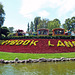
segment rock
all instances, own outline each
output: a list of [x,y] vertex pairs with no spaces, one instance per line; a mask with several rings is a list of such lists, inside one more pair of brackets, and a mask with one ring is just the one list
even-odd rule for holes
[[63,57],[59,58],[62,60],[60,61],[67,61],[68,59]]
[[47,62],[47,59],[43,58],[41,58],[40,57],[39,62]]
[[21,61],[17,61],[16,63],[21,63]]
[[25,63],[25,60],[22,60],[21,63]]
[[4,63],[4,61],[6,60],[2,59],[1,58],[0,63]]
[[47,62],[52,62],[52,59],[47,59]]
[[65,58],[66,61],[69,61],[69,58]]
[[70,59],[69,58],[65,58],[60,61],[70,61]]
[[10,63],[15,63],[15,61],[13,60],[11,60]]
[[61,61],[61,59],[56,59],[56,62]]
[[6,60],[6,61],[3,62],[6,64],[8,64],[10,62]]
[[64,60],[60,60],[62,61],[66,61],[66,59],[62,59]]
[[71,61],[75,61],[75,58],[70,58]]
[[52,59],[52,62],[56,62],[56,59]]
[[34,59],[33,62],[34,63],[36,63],[40,61],[38,59]]
[[66,59],[63,57],[59,58],[62,59]]
[[37,59],[32,59],[24,60],[20,60],[17,58],[14,59],[16,60],[11,60],[9,61],[2,59],[1,58],[0,63],[6,63],[4,64],[13,63],[31,63],[44,62],[53,62],[66,61],[75,61],[75,58],[66,58],[62,57],[60,58],[48,59],[43,58]]
[[20,59],[17,58],[15,58],[15,62],[16,62]]
[[26,63],[30,63],[34,62],[30,59],[26,60]]

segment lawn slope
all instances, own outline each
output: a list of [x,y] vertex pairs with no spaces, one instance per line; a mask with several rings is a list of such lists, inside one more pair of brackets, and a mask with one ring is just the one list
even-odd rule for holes
[[17,58],[21,60],[29,59],[33,59],[46,58],[59,58],[63,57],[68,58],[74,58],[75,56],[75,52],[69,53],[60,53],[46,54],[39,54],[25,53],[12,53],[4,52],[0,52],[0,59],[9,60],[15,60],[13,59]]

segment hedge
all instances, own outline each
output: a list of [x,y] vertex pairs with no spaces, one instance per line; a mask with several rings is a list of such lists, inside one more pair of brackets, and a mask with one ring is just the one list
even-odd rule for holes
[[75,36],[48,36],[50,35],[46,36],[35,36],[31,35],[29,36],[18,36],[6,37],[0,37],[0,41],[1,40],[14,39],[75,39]]

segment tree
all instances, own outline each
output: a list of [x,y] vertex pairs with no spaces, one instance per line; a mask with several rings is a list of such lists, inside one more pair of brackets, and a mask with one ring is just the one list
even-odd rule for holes
[[75,17],[73,17],[70,19],[71,18],[66,19],[64,25],[63,23],[63,28],[67,30],[75,31]]
[[28,33],[29,31],[29,22],[27,26],[28,27],[27,30]]
[[43,28],[47,28],[47,25],[48,19],[45,19],[41,20],[37,27],[37,29]]
[[31,22],[30,29],[32,33],[34,29],[34,25],[32,21]]
[[72,17],[71,20],[71,26],[72,24],[71,30],[74,31],[75,31],[75,17]]
[[66,30],[70,30],[71,24],[71,19],[69,17],[67,20],[66,18],[64,25],[63,23],[63,28]]
[[67,20],[66,18],[65,24],[67,25],[67,29],[70,30],[71,24],[71,19],[69,17]]
[[52,31],[52,29],[56,28],[60,28],[61,24],[59,20],[60,19],[55,19],[51,21],[48,21],[47,26],[47,28],[50,30],[48,31]]
[[[57,18],[51,21],[50,22],[48,18],[47,20],[46,18],[41,20],[41,17],[35,17],[34,19],[34,23],[35,29],[34,27],[36,33],[37,31],[37,29],[44,28],[46,28],[50,30],[48,31],[52,31],[52,29],[56,28],[60,28],[61,24],[59,19],[57,19]],[[31,26],[30,28],[33,32],[32,28],[33,30],[33,23],[31,23]]]
[[7,38],[7,36],[9,33],[9,29],[6,27],[1,27],[1,33],[5,35]]
[[0,38],[1,36],[1,26],[3,25],[5,18],[5,12],[3,8],[3,6],[0,2]]
[[10,32],[10,33],[14,33],[13,32],[14,27],[10,27],[8,28]]
[[37,25],[40,23],[41,19],[40,17],[35,17],[34,19],[35,31],[36,33],[37,31]]
[[66,24],[63,24],[63,28],[66,30],[68,30]]
[[52,20],[56,22],[57,20],[58,24],[61,24],[60,20],[56,18],[57,19]]

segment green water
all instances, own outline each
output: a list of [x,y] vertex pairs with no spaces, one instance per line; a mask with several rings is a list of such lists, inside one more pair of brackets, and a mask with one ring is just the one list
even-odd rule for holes
[[53,62],[39,63],[35,63],[21,64],[0,64],[0,75],[75,75],[75,61],[71,61],[69,62]]

